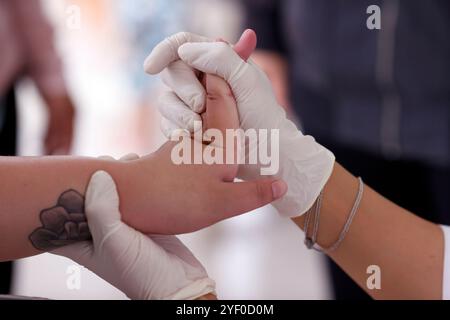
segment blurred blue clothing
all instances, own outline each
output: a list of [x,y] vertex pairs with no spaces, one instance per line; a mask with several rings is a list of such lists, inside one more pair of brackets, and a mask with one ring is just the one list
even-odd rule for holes
[[122,24],[129,43],[129,48],[127,60],[129,73],[133,87],[139,93],[144,94],[148,94],[148,90],[160,83],[158,77],[150,77],[143,72],[143,62],[152,49],[164,38],[174,33],[185,30],[186,22],[184,19],[185,14],[186,1],[172,0],[137,0],[129,1],[117,0],[117,13]]
[[[450,166],[450,2],[445,0],[335,0],[244,0],[247,18],[247,26],[255,29],[259,36],[259,48],[284,53],[290,66],[291,101],[308,134],[350,147],[354,147],[386,158],[422,161],[434,165]],[[366,27],[367,7],[375,4],[381,7],[381,30],[370,30]]]

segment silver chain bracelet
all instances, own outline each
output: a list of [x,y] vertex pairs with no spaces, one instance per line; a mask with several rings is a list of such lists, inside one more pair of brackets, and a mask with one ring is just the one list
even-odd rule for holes
[[305,238],[304,243],[308,249],[313,249],[320,252],[325,252],[330,253],[338,249],[341,244],[349,231],[351,225],[360,205],[363,196],[364,190],[364,183],[361,177],[358,178],[359,184],[358,193],[351,211],[337,241],[332,245],[328,248],[322,248],[317,245],[317,237],[319,226],[320,214],[323,197],[323,190],[320,194],[317,200],[315,205],[314,216],[314,223],[313,232],[311,236],[308,235],[309,231],[309,226],[311,218],[311,210],[307,212],[305,219],[305,223],[304,227],[305,233]]

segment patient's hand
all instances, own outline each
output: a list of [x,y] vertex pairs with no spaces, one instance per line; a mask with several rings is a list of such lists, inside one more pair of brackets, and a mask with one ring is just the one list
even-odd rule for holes
[[[284,182],[271,179],[266,179],[250,182],[234,183],[238,168],[237,163],[229,164],[186,164],[178,165],[174,163],[172,154],[175,147],[179,146],[179,142],[168,141],[154,154],[136,161],[130,169],[129,179],[128,183],[133,190],[141,190],[137,195],[122,197],[121,211],[135,213],[123,217],[125,222],[141,231],[149,233],[172,234],[192,232],[233,216],[247,212],[267,204],[281,197],[286,191],[286,186]],[[207,93],[206,98],[206,108],[202,115],[203,123],[203,130],[210,129],[217,129],[225,136],[226,129],[239,129],[239,119],[235,100],[227,83],[222,79],[216,76],[206,75],[203,81]],[[198,141],[188,135],[188,139],[192,144],[192,149],[203,151],[207,148],[211,151],[212,146],[208,146],[209,141]],[[213,148],[217,151],[223,150],[224,159],[230,150],[225,143],[221,145],[214,141]],[[118,185],[127,184],[127,180]]]
[[[217,76],[213,75],[204,75],[202,80],[206,93],[205,111],[201,113],[203,133],[207,133],[211,129],[220,131],[224,139],[221,141],[203,141],[204,144],[212,144],[216,149],[222,149],[223,155],[223,163],[228,163],[222,168],[226,174],[226,181],[232,181],[236,178],[238,169],[237,149],[240,142],[236,138],[232,138],[233,141],[227,141],[227,130],[237,130],[240,126],[239,116],[235,99],[229,86],[224,80]],[[226,158],[228,153],[232,153],[232,163],[227,162]],[[229,148],[229,142],[233,146],[232,148]]]

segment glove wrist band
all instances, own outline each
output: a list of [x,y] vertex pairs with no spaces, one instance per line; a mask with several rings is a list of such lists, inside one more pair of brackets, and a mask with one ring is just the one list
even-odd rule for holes
[[[320,194],[313,207],[306,213],[304,226],[305,238],[304,242],[306,247],[309,249],[313,249],[320,252],[330,253],[336,251],[339,247],[345,238],[349,230],[355,216],[358,210],[363,196],[364,190],[364,183],[361,177],[358,178],[359,183],[358,192],[355,201],[351,210],[343,227],[336,242],[329,247],[325,248],[320,247],[317,243],[317,239],[319,228],[320,217],[321,209],[323,198],[323,190]],[[311,218],[313,218],[313,224],[314,222],[312,233],[310,236],[309,233]]]

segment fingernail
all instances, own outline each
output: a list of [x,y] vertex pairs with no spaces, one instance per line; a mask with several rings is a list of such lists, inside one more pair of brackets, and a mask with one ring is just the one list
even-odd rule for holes
[[280,180],[279,180],[272,183],[272,189],[273,197],[274,199],[278,199],[285,195],[288,189],[288,187],[287,185],[284,181]]

